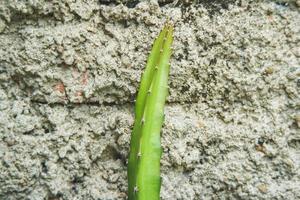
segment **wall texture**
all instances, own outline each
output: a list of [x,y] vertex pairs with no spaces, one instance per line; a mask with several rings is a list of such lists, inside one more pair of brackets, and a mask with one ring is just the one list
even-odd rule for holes
[[113,200],[126,199],[127,182],[126,171],[126,162],[133,119],[133,103],[141,75],[153,40],[169,16],[175,24],[174,54],[171,61],[170,90],[166,111],[166,119],[162,133],[163,157],[161,162],[163,182],[161,195],[163,200],[234,199],[300,199],[300,193],[300,27],[300,1],[266,1],[260,0],[246,1],[204,0],[164,1],[58,0],[0,0],[0,199],[11,200],[21,199],[36,200]]

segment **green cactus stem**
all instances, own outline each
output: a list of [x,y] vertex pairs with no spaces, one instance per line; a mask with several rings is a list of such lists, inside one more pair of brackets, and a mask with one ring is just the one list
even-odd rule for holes
[[160,175],[160,160],[161,156],[160,133],[163,124],[164,114],[164,108],[165,102],[168,92],[168,79],[170,66],[169,61],[171,54],[171,47],[173,40],[173,26],[167,23],[155,41],[148,59],[145,71],[142,76],[141,83],[137,97],[135,109],[135,121],[131,137],[130,151],[128,163],[128,200],[156,200],[160,198],[160,188],[161,184]]

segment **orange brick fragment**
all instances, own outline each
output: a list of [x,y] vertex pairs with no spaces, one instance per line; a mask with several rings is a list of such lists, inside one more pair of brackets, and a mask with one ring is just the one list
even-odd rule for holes
[[62,82],[58,83],[58,84],[54,86],[54,90],[61,92],[59,93],[64,93],[65,91],[65,87],[63,83]]

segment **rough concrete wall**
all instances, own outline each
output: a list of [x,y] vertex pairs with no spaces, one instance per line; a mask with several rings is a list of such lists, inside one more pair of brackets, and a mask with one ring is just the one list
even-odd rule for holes
[[126,162],[133,119],[133,103],[141,74],[152,42],[168,15],[174,22],[176,27],[170,79],[170,95],[167,103],[165,124],[162,133],[163,156],[161,161],[163,182],[161,195],[164,200],[185,199],[300,199],[300,99],[299,95],[300,79],[300,24],[299,1],[227,1],[221,0],[192,2],[188,1],[135,1],[85,0],[55,0],[51,1],[43,0],[20,1],[2,0],[0,4],[0,193],[0,199],[63,200],[75,199],[82,200],[109,200],[126,199],[127,182],[126,171]]

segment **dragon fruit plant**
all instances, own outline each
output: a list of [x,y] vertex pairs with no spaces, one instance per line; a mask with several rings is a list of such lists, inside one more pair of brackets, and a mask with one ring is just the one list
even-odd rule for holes
[[164,119],[164,107],[168,91],[168,80],[170,65],[171,47],[173,40],[173,25],[168,21],[154,42],[150,55],[149,55],[146,67],[141,79],[141,82],[136,101],[135,110],[135,120],[130,143],[130,151],[128,163],[128,200],[160,200],[160,195],[161,180],[160,171],[160,160],[162,152],[161,143],[161,130]]

